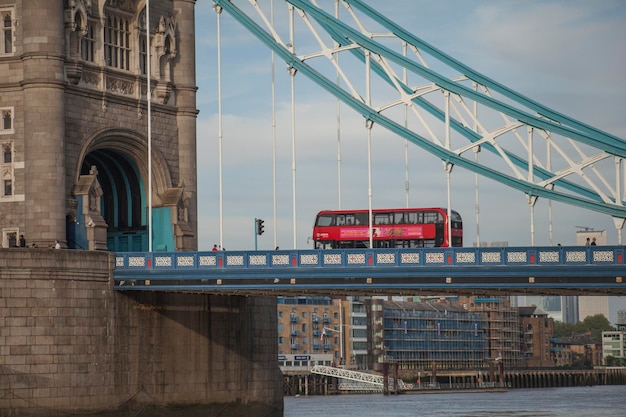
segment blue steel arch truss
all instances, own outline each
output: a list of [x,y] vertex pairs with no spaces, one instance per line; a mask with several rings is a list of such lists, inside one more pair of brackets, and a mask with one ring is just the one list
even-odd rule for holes
[[[369,125],[377,124],[441,159],[448,170],[458,166],[525,193],[531,206],[540,197],[610,215],[620,230],[626,218],[626,174],[623,166],[626,155],[626,141],[546,107],[477,72],[394,23],[361,0],[338,0],[344,7],[340,13],[335,1],[289,0],[275,1],[288,9],[289,26],[284,21],[274,24],[268,2],[225,0],[213,0],[218,13],[226,11],[285,62],[293,74],[302,73],[364,117]],[[410,130],[398,115],[397,108],[406,108],[412,118]],[[379,82],[372,94],[370,76]],[[309,38],[295,40],[295,33]],[[358,88],[365,72],[367,81]],[[479,160],[474,153],[485,150]],[[543,146],[535,146],[540,140]]]

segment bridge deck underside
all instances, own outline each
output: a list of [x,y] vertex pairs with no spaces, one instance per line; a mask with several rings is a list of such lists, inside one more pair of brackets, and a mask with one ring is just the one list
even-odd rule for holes
[[624,267],[613,266],[593,269],[558,267],[536,267],[491,269],[478,267],[470,268],[423,269],[419,268],[396,268],[392,271],[380,271],[375,269],[319,271],[265,270],[259,269],[233,272],[224,270],[175,272],[169,271],[144,271],[140,273],[127,273],[119,272],[115,274],[115,288],[122,291],[133,290],[192,292],[207,292],[223,294],[269,295],[288,294],[338,294],[351,295],[437,293],[506,294],[550,294],[573,295],[582,294],[613,295],[626,295],[626,285],[620,275],[625,273]]

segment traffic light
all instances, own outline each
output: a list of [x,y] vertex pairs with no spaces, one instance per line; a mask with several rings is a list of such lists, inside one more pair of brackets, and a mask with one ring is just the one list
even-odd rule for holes
[[256,227],[256,231],[257,235],[262,235],[264,232],[264,220],[260,219],[257,219],[256,222],[257,222]]

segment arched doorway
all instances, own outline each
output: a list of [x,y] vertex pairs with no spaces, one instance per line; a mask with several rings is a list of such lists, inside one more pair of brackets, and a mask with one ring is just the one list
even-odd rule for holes
[[[146,139],[132,130],[113,128],[98,132],[84,143],[77,162],[74,187],[68,208],[67,241],[70,248],[124,252],[149,251],[148,232],[148,166],[146,154]],[[187,222],[187,202],[184,197],[184,186],[172,186],[169,163],[162,152],[152,146],[152,246],[154,251],[174,251],[186,247],[185,239],[193,236]]]
[[97,178],[103,193],[100,203],[100,212],[107,225],[107,249],[111,251],[146,251],[148,247],[146,205],[146,198],[144,182],[136,165],[129,157],[118,151],[107,149],[98,149],[86,155],[80,169],[80,175],[88,175],[92,167],[96,167],[98,174]]

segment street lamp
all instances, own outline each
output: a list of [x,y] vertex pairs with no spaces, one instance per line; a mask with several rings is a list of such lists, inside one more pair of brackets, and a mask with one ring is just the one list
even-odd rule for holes
[[[343,331],[341,330],[337,330],[327,327],[323,327],[323,331],[322,335],[323,335],[327,334],[324,332],[328,331],[332,332],[339,333],[340,341],[340,355],[341,355],[340,359],[340,363],[341,365],[344,360],[345,354],[343,346]],[[344,324],[340,324],[340,329],[342,325]]]

